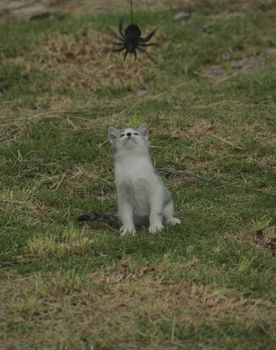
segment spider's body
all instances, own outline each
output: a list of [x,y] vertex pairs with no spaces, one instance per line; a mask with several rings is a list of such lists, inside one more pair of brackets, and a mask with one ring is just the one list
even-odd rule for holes
[[139,40],[141,36],[141,32],[139,27],[136,24],[132,23],[130,24],[129,24],[125,31],[124,37],[124,47],[128,53],[135,53],[135,50],[138,48],[139,44]]
[[119,37],[117,34],[117,37],[120,42],[115,43],[116,45],[120,45],[121,47],[113,51],[119,52],[125,50],[124,57],[124,61],[129,53],[133,53],[136,60],[137,56],[136,50],[138,50],[146,54],[149,58],[155,62],[155,60],[145,51],[144,47],[155,45],[153,44],[149,44],[148,42],[152,37],[155,33],[155,31],[151,32],[150,34],[145,37],[141,37],[141,31],[138,25],[134,23],[130,23],[127,27],[123,33],[123,22],[121,21],[119,25]]

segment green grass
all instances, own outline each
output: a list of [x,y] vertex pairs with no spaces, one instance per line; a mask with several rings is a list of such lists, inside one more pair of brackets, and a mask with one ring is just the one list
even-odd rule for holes
[[[193,16],[186,22],[172,21],[173,11],[137,12],[136,19],[145,34],[157,27],[156,41],[162,42],[160,47],[149,50],[159,63],[155,66],[141,54],[136,62],[130,56],[124,64],[122,56],[111,53],[108,27],[117,28],[119,14],[77,18],[65,17],[57,21],[7,22],[0,25],[1,54],[0,77],[0,269],[0,342],[4,349],[246,349],[275,349],[275,315],[275,224],[276,218],[275,143],[276,74],[275,65],[276,9],[273,1],[253,2],[242,7],[236,2],[224,6],[202,1],[192,8]],[[96,224],[82,226],[75,223],[78,215],[91,211],[116,213],[116,199],[113,181],[113,160],[107,137],[107,127],[137,126],[142,122],[149,122],[151,130],[151,154],[166,183],[173,193],[177,214],[182,220],[181,226],[167,229],[159,235],[151,235],[142,230],[134,237],[121,237],[107,227]],[[140,89],[148,92],[142,98],[136,94]],[[222,74],[215,76],[212,72],[219,68]]]

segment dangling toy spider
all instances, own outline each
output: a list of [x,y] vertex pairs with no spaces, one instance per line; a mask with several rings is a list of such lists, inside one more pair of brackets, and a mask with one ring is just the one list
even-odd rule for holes
[[155,63],[156,63],[155,59],[144,49],[149,46],[155,46],[147,42],[152,38],[156,31],[153,31],[145,37],[141,37],[141,31],[138,25],[134,23],[130,23],[123,33],[123,23],[121,19],[119,26],[119,32],[120,36],[116,35],[120,42],[114,43],[116,45],[120,45],[121,47],[112,51],[116,52],[120,52],[125,50],[124,57],[124,61],[129,53],[133,53],[135,57],[135,61],[137,59],[137,55],[136,50],[143,52],[150,59]]
[[123,21],[121,20],[119,24],[119,35],[112,31],[113,35],[115,35],[120,42],[114,43],[116,45],[120,45],[121,47],[117,49],[113,49],[114,52],[120,52],[125,50],[124,57],[124,61],[129,53],[133,53],[135,56],[135,60],[137,59],[137,55],[136,50],[138,50],[146,54],[148,58],[152,60],[156,65],[156,62],[152,56],[144,49],[149,46],[154,46],[157,44],[151,44],[147,42],[152,38],[156,31],[153,31],[145,37],[141,37],[141,31],[138,25],[133,22],[133,7],[132,0],[130,0],[130,5],[131,23],[127,27],[123,33]]

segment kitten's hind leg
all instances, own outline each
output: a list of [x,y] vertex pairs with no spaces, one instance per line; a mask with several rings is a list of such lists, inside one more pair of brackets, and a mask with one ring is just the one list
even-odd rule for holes
[[164,207],[163,211],[163,215],[165,222],[165,224],[172,225],[176,225],[181,223],[181,220],[173,216],[174,209],[173,202],[171,201]]

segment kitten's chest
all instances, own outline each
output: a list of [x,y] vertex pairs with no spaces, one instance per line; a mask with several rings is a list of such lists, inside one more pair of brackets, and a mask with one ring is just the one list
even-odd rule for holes
[[118,190],[119,188],[125,192],[130,197],[135,198],[140,201],[143,198],[147,197],[150,193],[154,183],[154,179],[155,175],[152,168],[138,164],[129,164],[126,166],[121,166],[116,172],[115,179]]
[[159,183],[153,168],[152,164],[148,158],[144,158],[138,159],[128,159],[128,161],[121,162],[116,164],[115,171],[115,180],[118,193],[121,198],[125,198],[131,204],[134,209],[135,213],[141,215],[147,215],[149,208],[150,198],[154,193],[158,187]]
[[150,181],[151,178],[154,174],[154,170],[151,162],[148,157],[139,157],[141,158],[128,157],[115,164],[115,178],[116,182],[123,183],[134,186],[138,179],[142,179]]
[[143,172],[139,169],[131,171],[131,170],[126,171],[116,178],[116,182],[118,186],[122,188],[122,187],[129,193],[136,195],[142,192],[148,192],[152,184],[152,174],[145,172]]
[[122,193],[124,197],[132,206],[135,212],[141,212],[139,213],[144,214],[148,211],[150,198],[152,189],[152,186],[150,182],[147,178],[133,176],[126,179],[121,184],[118,189]]

